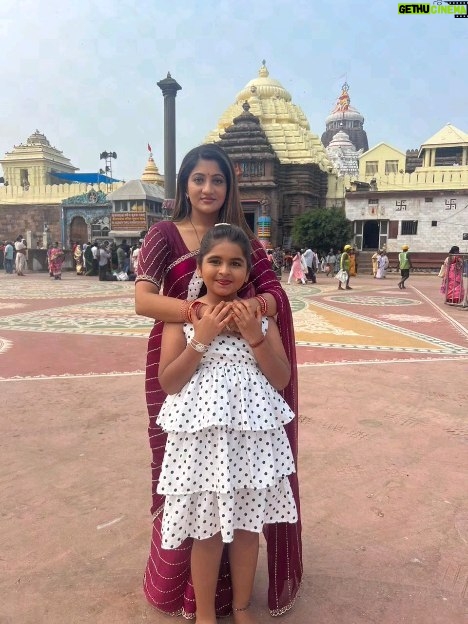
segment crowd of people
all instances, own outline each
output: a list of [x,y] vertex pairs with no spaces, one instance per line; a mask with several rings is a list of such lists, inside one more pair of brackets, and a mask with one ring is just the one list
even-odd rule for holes
[[[311,247],[303,248],[296,247],[292,250],[284,250],[280,247],[267,250],[267,256],[279,280],[283,273],[288,273],[287,284],[296,283],[300,284],[317,283],[317,276],[320,272],[327,277],[335,277],[344,271],[343,263],[347,266],[348,278],[357,275],[359,250],[347,244],[342,251],[331,248],[327,253],[320,253]],[[347,287],[351,289],[348,280]],[[339,283],[338,289],[342,288]]]
[[125,238],[118,246],[115,242],[95,240],[93,244],[89,241],[83,244],[76,242],[72,243],[72,252],[76,273],[78,275],[93,276],[98,276],[100,281],[121,281],[134,280],[138,269],[138,259],[141,247],[141,241],[131,246]]
[[27,263],[27,244],[23,235],[19,235],[14,241],[7,240],[2,243],[0,241],[0,268],[3,268],[7,274],[11,274],[15,273],[19,276],[24,276]]

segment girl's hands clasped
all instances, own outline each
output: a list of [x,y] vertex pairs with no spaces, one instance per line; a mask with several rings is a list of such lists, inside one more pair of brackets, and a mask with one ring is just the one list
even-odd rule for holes
[[209,305],[204,309],[202,318],[198,319],[195,314],[193,319],[194,331],[194,336],[195,340],[205,345],[209,345],[215,337],[219,335],[226,327],[232,319],[232,303],[223,301],[214,306]]
[[253,310],[246,300],[236,300],[232,302],[232,317],[239,331],[244,339],[250,344],[255,343],[262,339],[263,335],[261,328],[261,312],[258,306]]

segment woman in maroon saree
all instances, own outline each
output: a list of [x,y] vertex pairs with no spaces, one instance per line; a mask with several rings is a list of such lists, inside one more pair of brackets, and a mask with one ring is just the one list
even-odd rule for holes
[[[186,540],[178,549],[166,550],[161,549],[161,525],[165,498],[156,493],[165,446],[166,436],[156,422],[165,395],[158,382],[158,370],[163,322],[180,321],[184,318],[187,300],[195,300],[201,293],[202,284],[195,275],[199,240],[206,230],[217,222],[235,223],[252,235],[245,222],[240,204],[234,171],[231,161],[217,145],[206,145],[189,152],[182,163],[179,173],[173,222],[161,222],[153,226],[146,236],[140,252],[136,290],[136,312],[157,319],[149,337],[146,370],[146,397],[149,416],[149,435],[152,457],[153,530],[150,553],[144,577],[144,591],[150,603],[167,614],[195,618],[196,609],[194,592],[190,577],[191,539]],[[248,282],[239,294],[258,308],[259,302],[254,295],[261,295],[267,304],[267,315],[276,315],[279,329],[292,371],[290,383],[281,393],[296,414],[296,418],[285,427],[297,467],[298,432],[297,427],[297,375],[292,315],[288,299],[269,263],[265,252],[258,240],[252,239],[252,268]],[[281,523],[265,526],[269,576],[268,603],[271,615],[280,615],[292,607],[301,582],[302,570],[301,527],[297,472],[289,477],[300,519],[295,524]],[[223,173],[227,183],[226,199],[217,213],[196,209],[196,199],[191,195],[189,179],[199,162],[215,163]],[[232,592],[226,548],[221,562],[216,595],[216,614],[219,618],[232,612]]]

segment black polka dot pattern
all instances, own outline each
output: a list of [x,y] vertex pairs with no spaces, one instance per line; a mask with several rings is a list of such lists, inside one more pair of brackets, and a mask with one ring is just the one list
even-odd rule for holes
[[[167,397],[157,421],[168,434],[158,492],[166,497],[163,522],[163,548],[176,548],[188,537],[204,539],[221,531],[224,543],[232,541],[235,528],[260,532],[265,523],[297,522],[297,512],[287,476],[294,472],[294,464],[289,442],[282,426],[295,416],[282,397],[268,382],[257,366],[251,350],[246,341],[237,336],[221,335],[214,340],[208,353],[204,355],[191,381],[178,394]],[[184,330],[188,340],[193,336],[193,325],[185,324]],[[267,330],[268,320],[263,318],[262,325],[263,332]]]

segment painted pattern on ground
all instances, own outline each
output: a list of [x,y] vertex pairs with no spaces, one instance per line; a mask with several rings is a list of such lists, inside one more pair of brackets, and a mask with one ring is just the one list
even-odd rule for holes
[[109,299],[101,301],[89,301],[85,303],[31,312],[0,317],[0,329],[6,329],[18,331],[27,331],[98,335],[107,336],[119,336],[147,338],[153,324],[152,320],[135,314],[133,297],[122,297],[117,299]]
[[9,279],[2,279],[0,290],[0,300],[4,303],[9,300],[34,299],[74,299],[128,295],[133,296],[134,282],[99,282],[95,277],[79,277],[67,276],[59,281],[52,280],[48,281],[44,279],[38,280],[33,275],[29,274],[22,281],[13,276]]
[[[21,280],[0,279],[0,380],[8,378],[4,358],[36,350],[41,353],[39,362],[28,360],[28,366],[18,364],[9,378],[44,378],[48,376],[95,374],[142,374],[146,341],[133,341],[134,337],[147,339],[153,320],[135,315],[132,283],[100,283],[94,278],[82,279],[70,275],[59,283],[50,281],[43,275]],[[468,332],[431,304],[427,297],[413,288],[403,293],[390,291],[388,284],[381,290],[372,282],[362,280],[352,291],[336,292],[336,285],[330,282],[314,286],[285,286],[293,311],[299,364],[305,365],[337,365],[347,363],[389,362],[468,357]],[[78,335],[83,340],[101,340],[100,356],[71,365],[72,360],[67,353],[86,348],[86,342],[76,343]],[[106,351],[117,348],[106,340],[119,340],[117,350],[132,356],[132,365],[124,359],[117,368],[105,359]],[[41,334],[57,336],[44,343]],[[64,299],[75,299],[73,303],[62,304]]]

